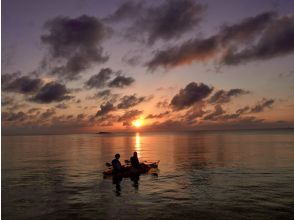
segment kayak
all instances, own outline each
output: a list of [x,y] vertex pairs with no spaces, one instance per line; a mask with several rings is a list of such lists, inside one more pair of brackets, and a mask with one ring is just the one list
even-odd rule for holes
[[153,173],[158,167],[159,161],[154,162],[150,162],[146,161],[144,163],[140,163],[140,168],[134,168],[129,164],[124,165],[123,167],[123,171],[119,173],[115,172],[114,171],[112,167],[109,163],[105,163],[108,167],[108,169],[104,170],[103,173],[104,176],[117,176],[128,177],[142,174],[150,172]]

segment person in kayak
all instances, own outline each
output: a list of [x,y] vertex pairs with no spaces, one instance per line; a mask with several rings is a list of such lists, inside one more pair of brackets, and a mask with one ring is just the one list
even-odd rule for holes
[[120,154],[115,154],[115,159],[112,160],[112,165],[114,172],[118,173],[123,172],[123,168],[119,160],[120,156]]
[[137,155],[137,152],[134,152],[132,157],[130,159],[132,167],[137,169],[141,168]]

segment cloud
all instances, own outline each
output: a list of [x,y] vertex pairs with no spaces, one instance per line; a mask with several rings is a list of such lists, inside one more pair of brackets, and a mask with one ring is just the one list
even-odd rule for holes
[[257,104],[255,106],[251,108],[250,112],[253,113],[258,113],[264,111],[265,108],[269,108],[272,107],[273,103],[274,103],[274,99],[267,99],[265,98],[263,99]]
[[22,110],[27,107],[28,107],[28,104],[24,102],[20,99],[18,99],[12,96],[13,97],[2,95],[5,93],[2,93],[1,102],[1,106],[5,111],[9,111],[14,112],[18,110]]
[[26,112],[29,114],[36,113],[37,116],[40,112],[40,108],[31,108]]
[[106,104],[102,104],[100,105],[100,109],[98,112],[97,110],[96,117],[98,116],[100,116],[98,117],[103,116],[107,114],[110,112],[115,110],[116,109],[114,105],[112,103],[108,102],[104,103]]
[[34,102],[41,103],[45,103],[58,102],[70,99],[73,97],[68,95],[70,93],[68,89],[67,89],[65,85],[55,82],[51,82],[46,84],[37,92],[38,93],[29,100]]
[[64,103],[61,103],[57,105],[54,107],[61,109],[66,109],[70,107]]
[[205,116],[204,119],[205,120],[216,120],[218,119],[218,115],[219,116],[225,113],[225,112],[222,107],[222,106],[218,104],[218,105],[215,106],[215,110],[211,113]]
[[168,130],[166,131],[175,130],[182,130],[188,128],[188,126],[187,125],[182,122],[184,121],[176,120],[168,119],[168,120],[161,122],[154,122],[151,126],[147,127],[146,126],[146,130]]
[[[121,74],[121,70],[116,72],[109,68],[102,68],[99,73],[90,77],[88,81],[85,82],[85,86],[88,88],[102,88],[106,86],[110,87],[111,88],[122,88],[132,85],[135,80],[135,79],[131,77],[127,77]],[[116,74],[116,78],[115,76],[113,79],[111,79],[114,74]]]
[[242,95],[247,94],[250,92],[242,89],[230,89],[229,91],[219,90],[214,93],[211,97],[209,101],[211,103],[226,103],[230,102],[232,97],[236,97]]
[[267,108],[271,108],[273,104],[276,101],[273,99],[268,99],[264,98],[260,101],[259,101],[253,106],[252,107],[246,106],[237,110],[236,113],[239,114],[256,113],[262,112]]
[[28,76],[20,76],[20,74],[18,73],[16,74],[5,74],[1,77],[2,83],[1,81],[2,87],[2,91],[9,92],[13,92],[25,94],[28,94],[36,92],[43,84],[43,82],[41,79],[35,78],[31,78]]
[[234,44],[234,45],[242,43],[251,43],[248,41],[256,39],[254,38],[259,35],[265,28],[269,26],[271,22],[277,18],[277,14],[272,11],[268,11],[270,12],[265,12],[252,17],[249,17],[244,19],[238,23],[236,24],[230,25],[226,25],[222,26],[217,36],[221,45],[226,46]]
[[112,88],[123,88],[127,86],[130,86],[135,81],[134,78],[130,77],[122,76],[123,75],[119,75],[117,76],[112,80],[108,83],[108,86]]
[[248,106],[244,106],[246,107],[241,108],[236,111],[237,114],[242,114],[250,112],[250,107]]
[[139,55],[139,52],[140,52],[141,55],[142,53],[142,51],[137,51],[137,54],[136,55],[131,51],[127,53],[122,57],[121,61],[131,66],[136,66],[140,64],[142,60],[143,56]]
[[195,122],[197,118],[201,118],[206,112],[205,113],[204,109],[206,105],[206,103],[204,102],[200,102],[198,103],[196,104],[198,105],[193,105],[192,108],[189,109],[185,114],[183,118],[186,123],[191,124]]
[[112,69],[108,68],[102,68],[99,73],[90,77],[88,81],[85,82],[86,87],[91,88],[102,88],[106,86],[106,84],[114,73]]
[[164,101],[160,101],[156,103],[156,107],[159,108],[168,108],[169,106],[168,100],[162,100]]
[[2,95],[1,100],[1,105],[2,107],[6,106],[10,106],[10,105],[14,104],[14,99],[11,97],[4,97],[6,96],[3,97]]
[[[103,48],[101,44],[108,36],[109,38],[111,32],[109,28],[104,25],[98,18],[86,15],[75,18],[63,17],[57,17],[46,22],[44,27],[48,32],[40,37],[42,42],[49,47],[49,60],[44,60],[45,66],[47,65],[50,67],[53,61],[52,75],[53,73],[65,79],[70,80],[77,79],[82,71],[87,69],[94,63],[103,63],[108,60],[108,56],[104,55]],[[62,62],[63,64],[57,66],[53,64]]]
[[40,119],[43,120],[47,120],[48,119],[55,114],[56,114],[56,112],[54,108],[49,108],[51,109],[48,109],[40,115]]
[[233,113],[235,114],[226,114],[218,116],[217,120],[218,119],[225,120],[237,119],[240,118],[240,114],[239,114]]
[[234,48],[227,51],[227,53],[222,57],[222,62],[227,65],[237,65],[241,63],[246,63],[250,61],[265,60],[280,56],[284,56],[294,52],[294,44],[293,40],[294,36],[294,15],[289,15],[277,19],[270,24],[261,35],[257,43],[245,48],[241,50],[238,50]]
[[120,5],[114,13],[105,18],[106,21],[117,22],[121,21],[125,19],[130,19],[135,18],[139,15],[144,11],[144,1],[125,1],[124,3]]
[[146,119],[157,119],[162,118],[168,115],[169,113],[170,115],[170,111],[166,111],[164,112],[163,112],[159,114],[149,114],[149,115],[144,118]]
[[[252,17],[246,18],[236,24],[230,25],[225,25],[220,28],[219,32],[214,35],[203,39],[195,38],[187,41],[178,46],[174,46],[161,50],[155,52],[153,58],[145,64],[149,70],[153,71],[159,67],[170,68],[194,62],[201,62],[209,59],[216,58],[220,53],[222,56],[221,61],[218,61],[222,64],[230,64],[229,59],[232,52],[242,50],[242,48],[248,48],[248,45],[255,43],[260,36],[267,32],[268,28],[275,19],[277,19],[277,15],[273,12],[265,12]],[[292,35],[288,33],[287,38]],[[291,32],[289,29],[284,32]],[[283,29],[289,28],[289,25]],[[281,30],[279,34],[283,34]],[[281,37],[284,35],[278,35]]]
[[20,111],[16,113],[12,112],[2,112],[1,117],[3,122],[4,121],[23,121],[27,119],[27,115],[24,112]]
[[194,104],[201,101],[205,98],[212,92],[213,88],[201,83],[190,82],[185,88],[180,90],[179,93],[174,96],[171,101],[170,106],[175,110],[181,110],[187,108],[188,108]]
[[78,114],[76,118],[78,119],[76,120],[82,120],[87,116],[85,114],[81,113],[82,114]]
[[152,59],[145,64],[149,70],[153,71],[159,67],[169,68],[174,67],[185,64],[189,64],[195,61],[203,61],[208,59],[214,56],[218,51],[218,43],[216,37],[212,37],[204,40],[196,39],[187,41],[180,46],[175,46],[162,50],[156,51]]
[[89,116],[88,119],[88,123],[92,124],[90,125],[108,126],[112,126],[116,121],[117,123],[118,116],[116,115],[108,114],[109,112],[103,115],[99,115],[98,117],[96,116]]
[[135,106],[141,103],[142,102],[147,100],[146,97],[136,97],[136,94],[132,94],[134,95],[128,95],[124,96],[120,99],[120,103],[116,106],[120,109],[127,109]]
[[108,89],[106,90],[101,91],[96,94],[96,97],[104,99],[107,99],[111,94],[111,90]]
[[130,20],[134,22],[127,28],[127,36],[129,39],[133,39],[145,37],[148,44],[152,44],[156,41],[160,39],[165,41],[181,37],[185,33],[190,31],[199,24],[206,9],[203,5],[191,0],[183,0],[179,1],[175,0],[166,0],[161,4],[154,6],[147,6],[142,2],[137,2],[129,1],[121,5],[114,13],[107,18],[112,21],[117,21]]
[[134,120],[143,113],[143,111],[137,110],[131,110],[126,112],[118,118],[118,122],[123,122],[123,125],[126,126],[130,126],[132,121]]
[[98,92],[93,96],[92,97],[88,97],[88,99],[100,99],[104,101],[107,101],[111,103],[115,103],[117,100],[119,96],[119,94],[114,94],[110,91],[112,90],[107,89],[105,90],[103,90]]

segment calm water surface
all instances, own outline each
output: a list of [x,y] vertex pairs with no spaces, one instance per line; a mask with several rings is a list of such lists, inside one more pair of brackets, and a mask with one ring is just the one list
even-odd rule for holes
[[[149,133],[98,135],[93,134],[83,135],[11,136],[2,136],[2,219],[9,219],[268,219],[293,219],[294,213],[294,131],[252,131],[228,132]],[[133,151],[137,150],[140,160],[160,160],[158,176],[148,175],[141,175],[138,187],[129,179],[122,179],[120,190],[113,185],[111,178],[104,179],[102,173],[105,168],[105,162],[110,162],[118,151],[121,155],[121,162],[130,157]]]

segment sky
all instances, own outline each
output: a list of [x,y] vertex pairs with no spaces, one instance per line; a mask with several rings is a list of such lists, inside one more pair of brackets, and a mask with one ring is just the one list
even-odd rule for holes
[[139,0],[128,1],[116,0],[103,1],[91,0],[52,0],[48,1],[30,0],[2,0],[2,11],[1,86],[1,112],[2,134],[45,134],[90,133],[102,131],[161,131],[239,129],[285,128],[294,127],[294,58],[294,5],[292,0],[248,0],[208,0],[204,1],[182,0],[143,1]]

